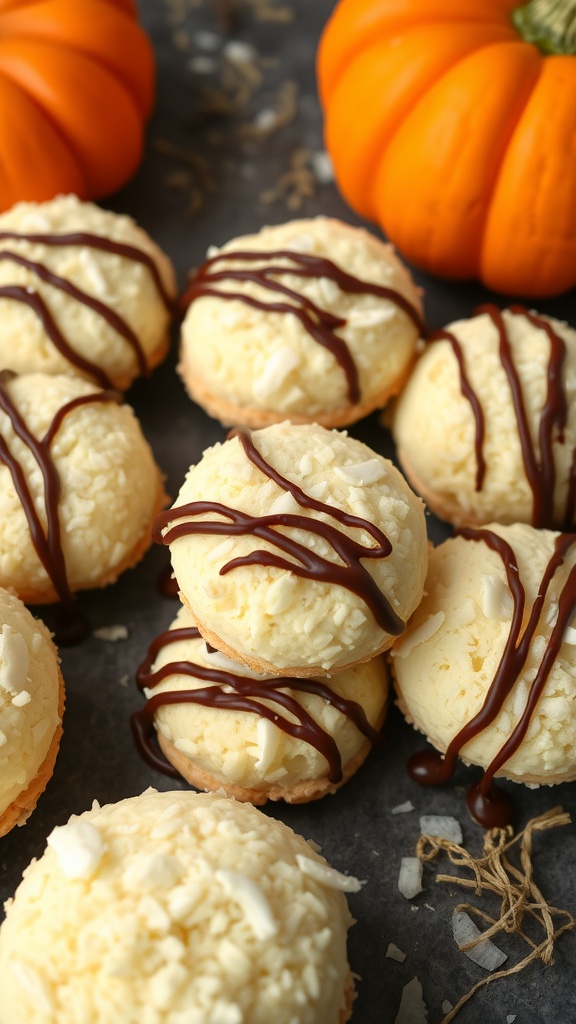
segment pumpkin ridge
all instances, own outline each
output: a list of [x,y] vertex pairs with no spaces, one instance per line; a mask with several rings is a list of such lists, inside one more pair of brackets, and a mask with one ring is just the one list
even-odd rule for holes
[[[382,156],[374,181],[375,207],[385,231],[409,260],[416,260],[412,242],[417,233],[419,264],[425,268],[441,266],[448,277],[468,278],[478,274],[483,247],[483,236],[498,170],[506,152],[500,133],[507,139],[511,123],[517,123],[531,95],[541,63],[533,48],[517,40],[513,43],[498,43],[477,50],[453,67],[448,76],[443,75],[402,123],[398,132]],[[451,256],[456,242],[463,236],[466,240],[466,255],[457,261]],[[425,153],[433,149],[438,159],[427,164],[427,173],[423,178],[419,171]],[[523,99],[517,102],[518,83],[527,80]],[[508,113],[513,107],[514,118]]]
[[[57,138],[70,157],[71,162],[75,165],[75,172],[84,184],[81,188],[78,184],[75,190],[79,193],[86,189],[87,183],[85,174],[76,152],[49,113],[38,100],[9,75],[8,76],[0,65],[0,84],[2,80],[21,95],[27,104],[31,105]],[[4,146],[0,144],[0,162],[9,182],[16,197],[24,198],[20,193],[18,176],[12,171],[11,166],[2,156]],[[25,198],[31,200],[42,201],[52,197],[43,193],[38,193]],[[13,199],[6,205],[10,206],[17,200]],[[4,209],[5,205],[0,202],[0,209]],[[5,143],[9,145],[9,139]]]

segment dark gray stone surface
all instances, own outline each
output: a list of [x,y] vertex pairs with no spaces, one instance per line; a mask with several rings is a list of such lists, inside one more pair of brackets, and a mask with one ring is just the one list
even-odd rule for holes
[[[158,99],[142,167],[129,186],[106,202],[111,208],[132,213],[173,258],[183,287],[188,269],[201,261],[208,245],[292,216],[325,213],[357,222],[331,185],[316,184],[315,194],[292,213],[283,201],[264,206],[260,194],[275,185],[298,149],[322,150],[321,116],[315,93],[314,56],[321,29],[333,6],[332,0],[292,0],[293,22],[258,21],[252,3],[141,0],[142,18],[154,41],[158,63]],[[349,898],[356,923],[350,934],[350,964],[359,977],[353,1024],[393,1024],[404,985],[417,975],[423,986],[430,1024],[439,1024],[444,999],[455,1003],[484,973],[456,949],[451,932],[451,909],[464,898],[463,890],[435,884],[433,868],[424,869],[425,891],[410,904],[396,890],[400,857],[414,853],[420,813],[447,813],[461,820],[466,845],[480,853],[482,832],[467,816],[463,789],[477,774],[461,766],[452,785],[423,791],[406,777],[405,761],[423,742],[393,709],[385,727],[382,745],[352,780],[335,795],[307,807],[272,806],[265,811],[317,842],[332,865],[368,881],[360,893]],[[166,551],[155,549],[112,588],[80,597],[94,628],[121,623],[129,626],[129,640],[113,644],[91,637],[78,647],[61,652],[68,695],[64,737],[53,779],[28,824],[0,840],[1,898],[12,895],[25,865],[43,851],[47,833],[73,813],[87,809],[95,797],[103,803],[139,793],[149,785],[168,790],[175,784],[142,764],[133,746],[128,725],[129,713],[141,705],[133,674],[151,639],[171,621],[175,606],[157,593],[156,578],[167,561]],[[186,469],[207,445],[224,437],[224,431],[188,400],[175,373],[175,344],[170,359],[148,380],[137,383],[129,394],[175,497]],[[518,1024],[576,1021],[576,1005],[573,986],[574,935],[560,939],[552,968],[537,963],[521,974],[488,987],[460,1012],[460,1024],[502,1024],[514,1013]],[[224,14],[235,11],[230,38],[245,41],[270,61],[246,110],[218,118],[202,112],[201,89],[219,78],[194,71],[194,57],[209,57],[218,63],[227,37]],[[541,835],[535,842],[535,873],[545,897],[554,905],[576,910],[576,831],[571,827]],[[469,312],[488,295],[481,287],[455,285],[415,274],[425,291],[428,323],[432,329]],[[288,78],[298,84],[297,116],[282,129],[260,142],[243,139],[240,126],[277,100],[279,88]],[[567,785],[533,791],[513,785],[517,826],[558,804],[576,812],[576,787]],[[384,453],[391,453],[391,442],[373,416],[350,431]],[[185,214],[197,177],[198,156],[208,165],[210,189],[200,183],[203,204],[194,218]],[[539,305],[539,309],[575,319],[575,294]],[[502,944],[516,961],[526,955],[522,942],[503,939]],[[198,29],[216,34],[214,52],[198,45]],[[401,965],[384,956],[391,941],[407,954]],[[416,811],[393,817],[390,809],[409,799]],[[448,532],[431,518],[430,534],[437,541]],[[183,157],[164,155],[166,139]],[[482,902],[488,913],[498,909]]]

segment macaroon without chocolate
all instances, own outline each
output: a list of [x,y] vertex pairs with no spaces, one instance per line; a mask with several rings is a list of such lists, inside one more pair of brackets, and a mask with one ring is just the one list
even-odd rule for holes
[[487,790],[492,777],[499,776],[529,784],[553,784],[576,779],[576,630],[572,621],[576,608],[576,535],[535,529],[527,524],[501,525],[491,524],[481,529],[466,528],[462,535],[447,540],[431,552],[425,596],[403,636],[392,651],[392,665],[400,705],[407,718],[441,751],[446,753],[445,765],[450,771],[457,754],[466,762],[480,765],[488,774]]
[[257,233],[234,239],[212,254],[193,276],[183,299],[188,308],[182,327],[179,371],[190,396],[223,424],[260,427],[289,418],[294,422],[318,422],[330,427],[349,425],[384,404],[402,387],[415,356],[418,340],[423,329],[421,297],[408,272],[391,247],[364,230],[325,216],[263,228]]
[[400,462],[410,482],[439,517],[457,525],[479,525],[493,521],[505,523],[526,522],[538,527],[571,530],[576,522],[576,493],[573,470],[576,458],[576,331],[566,324],[518,306],[502,311],[493,306],[484,306],[470,319],[456,321],[435,335],[420,358],[396,406],[393,427]]
[[183,599],[205,640],[233,659],[274,675],[308,676],[327,675],[368,660],[390,647],[421,599],[427,564],[427,545],[424,507],[392,463],[355,439],[317,425],[281,423],[250,434],[242,432],[207,450],[198,464],[190,469],[173,508],[158,516],[154,537],[170,547],[173,570]]
[[68,194],[43,203],[21,202],[0,216],[0,367],[22,373],[76,374],[104,387],[126,389],[137,376],[150,372],[167,355],[169,340],[168,334],[176,288],[175,277],[171,262],[152,239],[129,217],[106,210]]
[[64,688],[57,651],[45,626],[34,618],[18,598],[0,587],[0,774],[0,837],[17,825],[22,825],[33,811],[52,774],[60,742],[64,701]]
[[344,893],[360,889],[360,882],[331,868],[301,836],[254,808],[216,794],[148,791],[144,794],[83,813],[51,832],[45,854],[27,868],[0,930],[0,973],[2,977],[0,1024],[84,1024],[142,1024],[178,1024],[213,1021],[222,1024],[343,1024],[349,1017],[353,985],[346,952],[347,929],[352,922]]
[[301,804],[334,792],[360,767],[378,736],[388,705],[388,672],[382,655],[324,680],[271,677],[249,671],[205,643],[186,608],[182,607],[169,629],[152,643],[149,654],[137,677],[148,699],[143,708],[132,716],[133,729],[142,754],[159,768],[150,737],[153,722],[165,757],[188,782],[200,789],[215,790],[220,788],[237,799],[261,804],[269,799]]
[[79,378],[38,374],[14,376],[6,372],[0,375],[0,585],[14,590],[28,604],[66,601],[74,591],[99,587],[114,581],[123,570],[135,564],[151,544],[151,522],[165,503],[162,477],[132,409],[120,403],[119,392],[104,391]]

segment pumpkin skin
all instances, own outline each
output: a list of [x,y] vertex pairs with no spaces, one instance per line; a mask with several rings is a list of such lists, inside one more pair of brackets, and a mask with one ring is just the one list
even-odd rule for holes
[[57,194],[73,192],[83,198],[97,198],[117,190],[135,172],[142,155],[145,123],[151,109],[154,92],[154,65],[150,41],[137,23],[134,0],[0,0],[0,209],[7,209],[19,200],[44,201]]
[[544,297],[559,294],[576,284],[576,56],[543,55],[537,47],[522,40],[510,17],[522,0],[355,0],[341,0],[323,34],[318,53],[318,81],[325,114],[325,137],[340,189],[351,206],[365,218],[377,222],[410,262],[432,273],[454,279],[480,279],[491,289],[519,296]]

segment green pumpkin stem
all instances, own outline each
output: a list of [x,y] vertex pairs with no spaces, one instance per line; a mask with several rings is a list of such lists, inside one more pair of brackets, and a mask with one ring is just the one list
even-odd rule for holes
[[564,55],[576,54],[576,0],[529,0],[531,1],[515,9],[512,14],[513,23],[525,41],[537,45],[544,53]]

